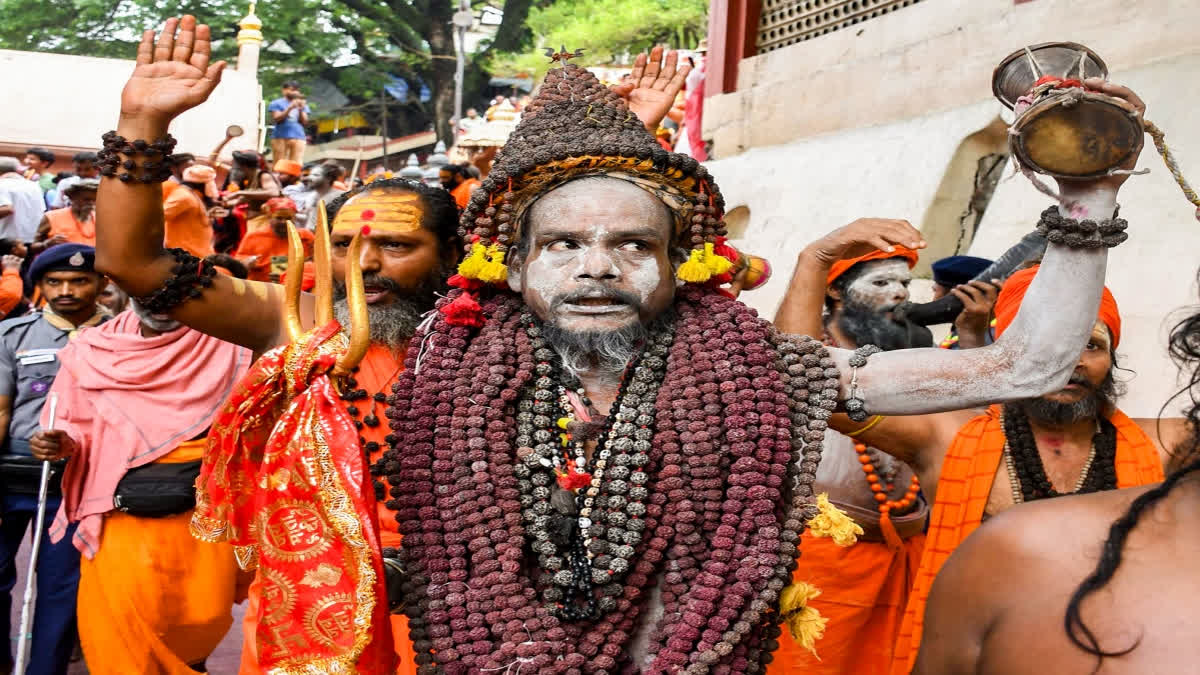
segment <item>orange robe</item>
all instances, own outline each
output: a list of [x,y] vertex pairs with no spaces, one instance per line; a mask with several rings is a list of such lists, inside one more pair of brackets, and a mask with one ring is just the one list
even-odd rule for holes
[[480,180],[473,178],[467,178],[450,192],[453,197],[460,210],[465,209],[474,190],[482,184]]
[[[115,511],[104,516],[101,545],[92,559],[81,556],[77,611],[81,644],[90,674],[97,675],[196,675],[190,665],[205,662],[232,625],[232,607],[236,598],[238,571],[231,544],[201,542],[190,535],[189,526],[192,515],[190,511],[162,518],[138,517]],[[178,463],[199,460],[207,440],[188,441],[157,462]]]
[[0,274],[0,317],[6,315],[18,306],[23,298],[24,289],[19,269],[7,266]]
[[[372,344],[354,376],[359,388],[368,391],[368,399],[354,403],[360,412],[359,420],[372,413],[381,420],[379,426],[373,427],[364,426],[360,432],[365,441],[379,443],[381,448],[370,454],[370,462],[376,462],[386,448],[385,437],[391,433],[386,415],[386,403],[375,403],[371,397],[378,391],[390,395],[392,386],[404,368],[404,353],[395,354],[385,346]],[[416,675],[415,651],[409,638],[407,617],[403,615],[391,615],[394,648],[398,658],[397,675]],[[381,546],[386,547],[399,547],[402,538],[393,513],[385,505],[385,500],[377,503]],[[253,636],[256,630],[251,618],[258,615],[258,607],[261,602],[260,585],[257,577],[251,586],[243,632],[243,636]],[[263,672],[258,668],[253,639],[244,639],[240,675],[258,675]]]
[[213,229],[204,202],[193,189],[180,185],[173,189],[165,197],[163,206],[164,212],[164,246],[171,248],[181,248],[198,257],[202,258],[213,254]]
[[779,640],[780,645],[767,669],[768,675],[797,675],[815,673],[831,675],[886,675],[893,659],[893,650],[908,596],[921,556],[925,535],[920,534],[904,539],[902,548],[894,552],[885,542],[860,541],[849,547],[838,546],[829,538],[814,538],[807,531],[802,537],[797,569],[793,572],[793,580],[811,583],[822,592],[810,604],[829,620],[824,636],[816,643],[816,655],[794,641],[785,627]]
[[69,207],[47,211],[45,216],[49,225],[48,238],[58,235],[64,236],[68,242],[95,246],[96,241],[95,234],[95,218],[94,214],[85,222],[79,221]]
[[[926,602],[935,576],[956,548],[981,524],[990,492],[1002,459],[1005,440],[999,417],[1000,406],[992,406],[986,413],[974,418],[959,431],[944,460],[932,509],[927,541],[901,627],[891,671],[893,675],[908,675],[914,667],[921,640]],[[1153,441],[1129,418],[1118,410],[1109,417],[1117,432],[1115,466],[1118,488],[1128,488],[1160,482],[1165,479],[1160,454]]]
[[[286,258],[288,251],[288,240],[277,235],[271,227],[250,232],[243,238],[234,256],[243,261],[251,256],[256,256],[255,260],[247,265],[249,270],[248,280],[278,282],[282,273],[286,268]],[[298,233],[304,245],[306,259],[311,256],[314,237],[312,231],[299,229]]]

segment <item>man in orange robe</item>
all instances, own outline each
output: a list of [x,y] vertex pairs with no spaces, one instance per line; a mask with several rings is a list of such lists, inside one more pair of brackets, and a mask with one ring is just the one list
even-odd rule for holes
[[215,179],[215,171],[210,167],[203,165],[193,165],[183,170],[183,183],[165,198],[163,205],[165,221],[165,246],[172,248],[181,248],[198,257],[205,257],[213,254],[213,230],[204,199],[206,192],[215,190],[215,186],[209,187]]
[[450,164],[442,167],[439,171],[439,179],[442,186],[452,194],[459,209],[465,209],[470,199],[472,192],[481,185],[481,181],[472,176],[465,165]]
[[[829,621],[814,651],[804,647],[785,630],[767,672],[773,675],[808,673],[885,675],[890,667],[894,646],[910,588],[920,559],[929,506],[919,495],[912,468],[885,454],[857,447],[859,440],[828,429],[814,492],[824,493],[863,530],[854,543],[803,533],[793,581],[812,584],[822,593],[808,603]],[[825,336],[825,342],[850,349],[871,343],[886,349],[932,346],[932,335],[921,327],[894,321],[890,310],[909,298],[910,271],[919,258],[916,251],[900,246],[838,261],[833,253],[848,236],[867,240],[876,230],[862,225],[852,225],[813,242],[800,254],[790,287],[774,323],[781,332]],[[877,493],[859,457],[871,451],[875,480],[883,488]],[[875,495],[886,495],[886,513]]]
[[52,243],[76,243],[91,246],[95,246],[95,219],[94,210],[99,183],[99,179],[83,179],[69,185],[65,194],[71,201],[69,207],[47,211],[43,216],[37,232],[37,241],[52,241]]
[[[264,211],[268,218],[269,227],[264,228],[247,233],[240,243],[235,256],[245,264],[249,271],[248,280],[279,282],[280,276],[286,267],[288,248],[288,223],[295,217],[297,209],[295,203],[288,197],[277,197],[268,200],[264,206]],[[298,229],[297,232],[303,242],[306,258],[311,257],[314,235],[310,230]]]
[[[58,397],[54,430],[38,432],[29,443],[34,456],[47,461],[70,455],[63,481],[63,499],[49,534],[57,542],[77,523],[71,542],[82,552],[77,609],[80,637],[89,672],[99,675],[133,673],[184,675],[198,671],[229,629],[238,585],[238,572],[231,545],[198,541],[188,533],[194,502],[193,487],[211,421],[250,364],[250,351],[190,329],[168,319],[131,309],[96,329],[87,329],[59,352],[60,369],[50,392]],[[126,487],[136,474],[155,484],[157,496],[151,504],[144,493]],[[51,425],[49,405],[43,409],[42,428]]]
[[[891,670],[892,675],[906,675],[912,670],[921,638],[924,608],[934,577],[951,553],[983,520],[1020,502],[1063,494],[1133,486],[1162,481],[1165,451],[1154,438],[1155,419],[1132,420],[1116,408],[1117,388],[1112,379],[1122,322],[1114,296],[1105,288],[1096,325],[1066,388],[1042,397],[989,408],[985,413],[969,410],[905,417],[875,417],[860,425],[836,414],[830,425],[915,467],[925,495],[933,504],[924,550],[903,618]],[[1013,274],[1005,283],[995,307],[997,337],[1010,326],[1038,268],[1034,267]]]

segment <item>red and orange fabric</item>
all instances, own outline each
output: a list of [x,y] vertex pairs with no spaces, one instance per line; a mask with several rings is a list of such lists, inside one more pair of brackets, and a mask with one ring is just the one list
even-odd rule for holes
[[69,207],[47,211],[45,217],[49,226],[47,238],[61,235],[65,238],[67,243],[76,243],[95,246],[95,215],[91,215],[86,222],[80,221]]
[[785,628],[779,640],[780,645],[767,669],[768,675],[795,675],[815,673],[830,675],[886,675],[893,659],[893,649],[907,597],[920,560],[925,535],[919,534],[906,539],[898,552],[882,542],[861,541],[849,547],[838,546],[829,538],[814,538],[807,532],[802,536],[797,568],[793,573],[793,582],[808,582],[821,590],[821,595],[808,603],[829,620],[824,636],[816,643],[816,655],[798,644]]
[[[994,306],[996,336],[999,337],[1011,324],[1015,318],[1022,302],[1040,266],[1034,266],[1016,272],[1005,281]],[[1118,306],[1109,288],[1103,287],[1098,317],[1108,328],[1112,336],[1114,349],[1119,345],[1121,332],[1121,319]]]
[[267,672],[354,672],[366,675],[392,674],[394,658],[373,486],[358,440],[359,434],[328,373],[347,346],[347,338],[335,321],[262,356],[238,386],[211,430],[210,443],[197,485],[197,506],[192,522],[193,534],[208,541],[231,541],[243,568],[257,568],[261,601],[253,608],[256,630],[244,638],[255,642],[258,665]]
[[[975,417],[959,431],[944,460],[932,509],[926,542],[896,645],[896,657],[891,670],[892,675],[908,675],[914,666],[922,635],[925,606],[935,577],[951,554],[982,522],[989,495],[1002,459],[1005,439],[1000,419],[1001,406],[991,406],[985,414]],[[1107,418],[1116,427],[1117,437],[1115,465],[1118,488],[1134,487],[1163,481],[1164,475],[1159,452],[1154,443],[1135,422],[1119,410]]]
[[836,262],[831,266],[827,276],[827,285],[831,285],[834,281],[858,263],[879,260],[884,260],[894,258],[902,258],[906,260],[910,269],[916,265],[918,258],[918,252],[900,245],[893,245],[894,250],[890,252],[879,250],[857,257],[840,260]]
[[[247,265],[249,280],[278,282],[286,266],[286,260],[288,252],[288,239],[277,235],[272,228],[267,227],[247,233],[240,243],[234,256]],[[307,230],[297,230],[303,244],[305,258],[312,257],[314,234]]]

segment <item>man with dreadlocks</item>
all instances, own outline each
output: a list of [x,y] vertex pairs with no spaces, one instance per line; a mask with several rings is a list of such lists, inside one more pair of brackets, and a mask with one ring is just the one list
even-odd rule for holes
[[[1155,431],[1166,447],[1172,448],[1171,474],[1159,484],[1037,502],[1011,509],[989,521],[955,551],[934,582],[925,616],[925,628],[914,673],[949,675],[973,673],[1092,672],[1119,673],[1195,672],[1195,648],[1188,620],[1200,597],[1194,577],[1200,542],[1195,524],[1200,502],[1200,445],[1195,432],[1200,426],[1200,314],[1195,312],[1173,328],[1169,351],[1181,367],[1191,368],[1185,393],[1190,403],[1183,418],[1162,420]],[[1070,527],[1048,527],[1047,523],[1063,523]]]
[[[586,71],[568,62],[551,72],[462,216],[469,248],[450,295],[421,337],[427,345],[409,356],[389,413],[398,440],[384,458],[405,542],[399,556],[409,575],[406,610],[418,660],[432,672],[483,672],[525,667],[535,672],[760,672],[776,646],[780,619],[803,636],[819,621],[804,604],[814,591],[802,585],[788,586],[799,534],[819,509],[812,489],[829,413],[841,403],[855,416],[942,410],[1035,396],[1063,385],[1094,319],[1106,249],[1050,244],[1043,270],[1031,292],[1038,298],[994,346],[957,353],[931,349],[880,353],[827,349],[818,340],[780,336],[746,307],[711,290],[730,269],[717,240],[723,233],[721,195],[706,170],[691,159],[664,152],[618,100]],[[1114,184],[1094,183],[1062,187],[1113,232]],[[873,248],[920,247],[919,234],[906,222],[884,221]],[[845,525],[832,513],[823,513],[813,521],[828,530]],[[1073,298],[1047,312],[1050,297]]]
[[[931,349],[881,353],[827,349],[817,339],[781,336],[748,308],[715,290],[733,267],[721,243],[723,199],[707,171],[693,159],[664,152],[618,93],[603,86],[564,51],[462,216],[467,254],[431,321],[415,334],[388,410],[394,438],[381,463],[404,545],[381,560],[355,483],[365,471],[361,453],[342,447],[346,416],[328,408],[334,380],[345,382],[365,330],[355,304],[351,332],[332,320],[266,356],[251,375],[257,419],[242,418],[243,390],[223,414],[235,424],[213,432],[239,445],[200,475],[208,522],[260,543],[242,549],[265,560],[259,576],[286,574],[270,613],[290,618],[293,632],[264,636],[289,646],[288,667],[381,673],[390,637],[376,621],[383,566],[403,568],[409,632],[421,672],[615,672],[626,667],[651,672],[759,672],[775,647],[781,619],[799,632],[811,632],[810,589],[788,586],[798,538],[809,520],[828,529],[841,525],[835,513],[819,513],[812,486],[828,419],[840,403],[852,415],[923,413],[1036,396],[1063,385],[1095,317],[1107,254],[1098,234],[1113,242],[1123,226],[1111,220],[1117,194],[1111,183],[1063,184],[1062,190],[1105,225],[1046,217],[1047,225],[1072,232],[1049,246],[1027,307],[995,345],[961,352]],[[235,289],[186,258],[163,254],[146,186],[161,176],[157,155],[169,153],[168,121],[212,92],[223,64],[209,64],[210,30],[169,19],[157,42],[148,30],[122,104],[121,135],[108,135],[103,155],[113,247],[103,265],[116,272],[121,249],[133,251],[138,269],[115,274],[156,310],[199,324],[202,308]],[[890,222],[874,247],[920,246],[918,233],[907,223]],[[254,470],[288,452],[321,459],[319,466],[296,462],[264,475]],[[629,101],[660,97],[683,70],[657,89],[633,89]],[[266,448],[255,453],[240,432],[269,435]],[[292,479],[298,470],[330,481],[316,486]],[[307,495],[297,503],[279,505],[278,492]],[[133,209],[135,226],[123,230],[115,219]],[[362,245],[364,208],[350,250]],[[348,556],[341,569],[329,562],[331,550]],[[346,275],[348,294],[363,291],[354,275]],[[245,516],[258,504],[272,504],[252,522]],[[222,307],[250,322],[244,308]],[[1069,298],[1046,312],[1051,298]]]
[[[379,180],[334,200],[328,209],[332,227],[332,274],[338,299],[333,312],[341,325],[350,326],[346,287],[352,239],[361,238],[361,254],[356,258],[362,273],[371,340],[364,359],[345,382],[342,405],[356,427],[359,440],[378,473],[378,461],[391,437],[383,420],[386,397],[404,366],[404,353],[423,314],[427,314],[458,256],[455,203],[446,191],[399,179]],[[103,181],[99,228],[105,233],[101,262],[132,295],[163,288],[168,280],[176,291],[172,317],[201,331],[250,348],[259,356],[291,341],[283,291],[276,285],[209,277],[206,266],[194,267],[177,252],[164,251],[161,245],[162,211],[149,197],[153,190],[135,180],[113,180],[111,174]],[[182,22],[169,19],[156,47],[153,32],[147,31],[139,51],[138,66],[123,94],[120,133],[135,137],[162,138],[172,117],[204,101],[214,85],[222,64],[208,65],[209,29],[184,16]],[[676,72],[674,55],[669,56],[660,71],[661,48],[634,63],[638,81],[622,91],[640,115],[657,125],[687,73],[686,67]],[[255,636],[269,635],[268,647],[291,639],[260,623],[262,618],[278,619],[278,607],[284,600],[277,583],[264,587],[260,580],[253,589],[247,624],[243,672],[257,672],[282,658],[283,649],[256,650]],[[376,479],[372,509],[376,509],[382,547],[390,550],[400,545],[399,525],[387,504],[384,484]],[[400,658],[399,673],[416,671],[404,615],[393,616],[394,641]],[[301,324],[311,326],[317,313],[312,295],[300,298]],[[205,290],[190,301],[179,305],[181,281]]]

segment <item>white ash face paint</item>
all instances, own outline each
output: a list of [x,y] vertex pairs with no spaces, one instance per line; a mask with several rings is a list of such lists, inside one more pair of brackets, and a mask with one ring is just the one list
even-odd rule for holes
[[905,259],[894,258],[877,261],[872,261],[869,268],[848,285],[845,291],[848,299],[859,305],[883,311],[889,310],[908,300],[909,296],[908,287],[912,279],[911,272]]
[[607,332],[625,327],[636,321],[649,322],[663,312],[673,300],[675,285],[674,271],[669,254],[674,222],[665,204],[644,190],[617,178],[591,177],[566,183],[543,196],[528,210],[526,220],[528,248],[521,263],[510,265],[509,286],[521,292],[527,304],[540,318],[570,332]]

